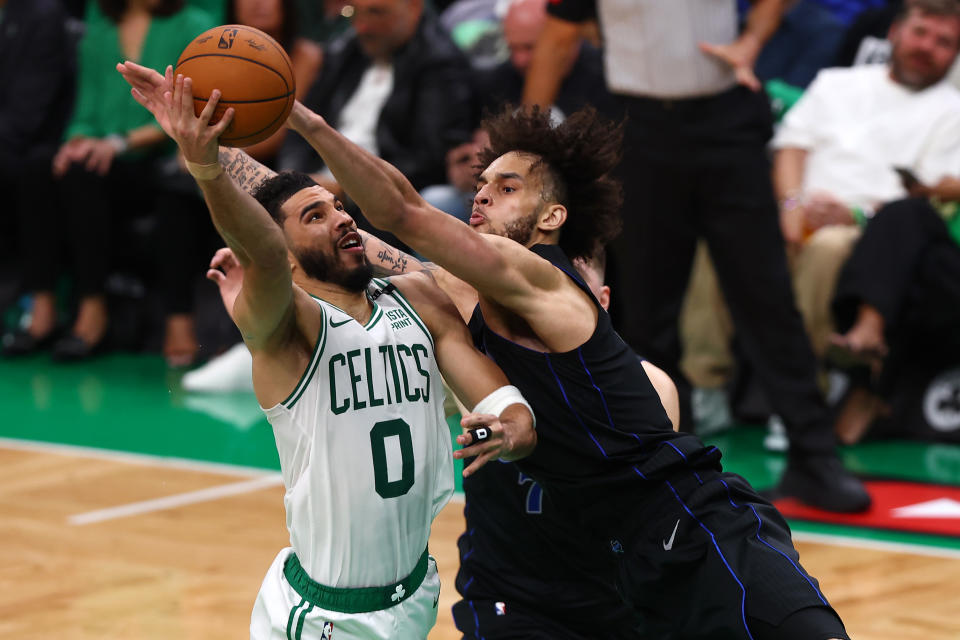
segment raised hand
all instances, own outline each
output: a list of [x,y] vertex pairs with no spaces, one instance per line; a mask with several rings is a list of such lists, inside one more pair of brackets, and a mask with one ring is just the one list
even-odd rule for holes
[[130,61],[118,64],[116,68],[131,86],[131,93],[135,100],[153,114],[157,121],[166,132],[166,112],[164,98],[165,93],[169,92],[172,94],[174,87],[173,67],[168,65],[163,76],[155,70],[140,65]]
[[230,124],[234,114],[233,108],[228,108],[221,119],[214,125],[209,124],[221,95],[220,90],[214,90],[199,116],[195,115],[192,91],[192,80],[179,74],[173,77],[173,68],[168,65],[164,77],[155,71],[130,62],[126,62],[117,66],[118,70],[131,85],[131,93],[136,101],[150,111],[164,131],[176,141],[187,161],[199,164],[215,164],[218,160],[218,139]]

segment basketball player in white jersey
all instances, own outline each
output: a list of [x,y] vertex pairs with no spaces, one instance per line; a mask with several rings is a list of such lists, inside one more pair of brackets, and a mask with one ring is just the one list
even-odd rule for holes
[[[230,109],[217,125],[208,126],[220,93],[215,92],[199,117],[194,116],[189,79],[178,78],[160,102],[135,91],[135,95],[179,146],[205,197],[214,223],[245,273],[231,313],[253,357],[254,391],[274,430],[286,490],[285,503],[291,547],[280,552],[265,577],[251,618],[251,639],[424,639],[435,621],[440,586],[435,564],[426,551],[431,522],[453,492],[452,457],[478,456],[464,472],[467,476],[491,459],[514,460],[531,452],[536,442],[529,406],[494,363],[476,350],[456,309],[425,272],[373,281],[360,234],[338,200],[303,174],[280,174],[260,186],[254,199],[225,174],[218,163],[218,139],[233,115]],[[453,454],[443,412],[442,372],[450,387],[476,409],[462,423],[476,433],[457,437],[466,447]]]

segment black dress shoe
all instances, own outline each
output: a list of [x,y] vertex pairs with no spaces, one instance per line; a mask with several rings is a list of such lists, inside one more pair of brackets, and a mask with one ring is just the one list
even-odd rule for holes
[[53,346],[51,356],[54,361],[61,362],[70,362],[84,360],[100,352],[104,341],[101,339],[97,344],[90,344],[74,334],[70,333],[56,342]]
[[18,329],[2,335],[2,354],[8,357],[21,356],[30,354],[49,346],[55,336],[53,331],[40,338],[36,338],[26,330]]
[[792,497],[808,505],[827,511],[842,513],[855,513],[865,511],[870,507],[872,500],[862,482],[844,467],[838,457],[831,455],[819,455],[804,457],[791,457],[777,489],[777,494],[781,497]]

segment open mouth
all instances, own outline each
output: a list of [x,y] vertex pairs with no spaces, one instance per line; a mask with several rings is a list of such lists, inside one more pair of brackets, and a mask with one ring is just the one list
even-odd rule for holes
[[361,236],[356,231],[350,231],[343,236],[337,244],[339,250],[351,252],[362,252],[363,248]]
[[476,226],[483,223],[486,219],[485,216],[475,209],[471,214],[469,221],[470,226]]

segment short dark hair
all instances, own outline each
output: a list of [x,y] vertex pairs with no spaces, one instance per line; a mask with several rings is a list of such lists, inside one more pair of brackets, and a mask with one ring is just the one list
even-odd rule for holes
[[[101,12],[115,23],[120,21],[129,4],[129,0],[97,0]],[[178,13],[184,6],[185,0],[160,0],[157,6],[150,10],[151,15],[157,17],[165,17]]]
[[306,188],[318,185],[308,174],[296,171],[283,171],[261,183],[252,193],[253,197],[265,208],[271,217],[278,225],[282,226],[285,217],[281,210],[282,205],[294,194]]
[[508,105],[495,115],[487,114],[481,125],[490,135],[490,146],[480,152],[480,164],[485,167],[502,155],[513,151],[535,155],[538,159],[530,169],[540,172],[544,187],[541,197],[547,202],[556,202],[567,207],[567,219],[560,233],[559,246],[570,259],[589,256],[616,236],[620,229],[622,197],[621,184],[609,174],[619,162],[623,135],[623,122],[615,123],[601,117],[593,107],[587,107],[571,114],[559,125],[553,124],[550,111],[538,108],[520,109]]

